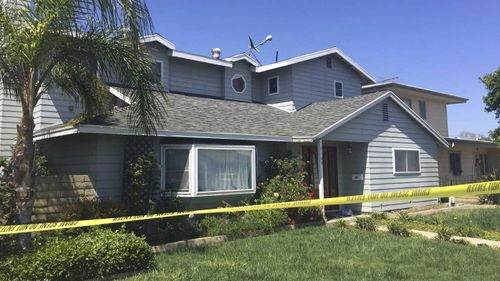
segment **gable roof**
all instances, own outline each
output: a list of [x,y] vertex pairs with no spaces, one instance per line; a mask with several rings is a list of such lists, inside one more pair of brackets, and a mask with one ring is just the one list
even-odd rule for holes
[[372,76],[363,68],[351,58],[338,48],[334,47],[294,57],[285,60],[262,66],[256,67],[255,72],[263,72],[287,66],[329,55],[334,54],[341,58],[341,59],[345,61],[357,72],[366,79],[372,83],[376,82],[374,77]]
[[176,49],[174,44],[159,34],[154,34],[141,37],[141,42],[146,43],[153,42],[157,42],[170,49],[169,54],[172,56],[204,63],[213,64],[225,67],[232,67],[232,62],[241,60],[245,60],[254,66],[252,70],[258,73],[276,69],[321,57],[334,54],[344,61],[365,79],[371,83],[376,83],[376,79],[372,76],[363,68],[351,58],[338,48],[336,47],[326,49],[294,57],[281,61],[265,65],[262,65],[245,53],[238,54],[225,59],[215,59],[208,57],[189,53],[177,50]]
[[[416,114],[392,92],[386,91],[339,100],[314,103],[295,112],[291,113],[263,104],[233,101],[169,93],[155,93],[166,97],[165,107],[167,118],[157,128],[158,136],[252,140],[291,142],[311,142],[321,138],[385,99],[391,98],[437,139],[444,145],[449,145],[438,133]],[[127,112],[125,108],[118,108],[109,116],[95,118],[87,122],[75,125],[57,126],[36,131],[36,139],[52,137],[58,135],[78,133],[96,133],[130,135],[135,133],[128,123]]]
[[260,64],[253,58],[247,54],[245,53],[241,53],[236,55],[223,59],[227,61],[234,62],[244,60],[246,61],[255,67],[259,66]]
[[402,83],[390,82],[385,82],[381,83],[377,83],[368,85],[361,86],[364,93],[368,93],[376,91],[387,90],[395,90],[400,89],[413,91],[424,94],[427,94],[446,100],[448,104],[464,103],[468,101],[468,99],[450,94],[429,89],[425,88]]

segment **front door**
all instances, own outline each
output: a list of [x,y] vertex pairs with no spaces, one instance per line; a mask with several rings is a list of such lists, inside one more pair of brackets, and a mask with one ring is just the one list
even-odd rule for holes
[[[337,152],[336,147],[323,146],[323,163],[324,185],[324,198],[335,197],[339,196],[338,191],[338,182],[337,159]],[[319,183],[317,167],[317,146],[303,146],[303,158],[306,163],[306,170],[307,174],[304,183],[313,188],[313,198],[319,198],[319,193],[318,189]]]

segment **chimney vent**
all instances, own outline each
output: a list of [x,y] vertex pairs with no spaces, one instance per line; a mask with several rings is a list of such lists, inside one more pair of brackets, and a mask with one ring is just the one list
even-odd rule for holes
[[211,52],[212,52],[212,58],[216,59],[220,59],[221,49],[219,48],[213,48]]

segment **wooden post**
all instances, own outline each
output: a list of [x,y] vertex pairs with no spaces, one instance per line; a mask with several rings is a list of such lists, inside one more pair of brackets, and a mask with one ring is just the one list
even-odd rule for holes
[[[324,199],[324,183],[323,162],[323,144],[322,139],[319,139],[317,143],[317,163],[319,184],[318,188],[319,194],[319,199]],[[320,206],[323,218],[325,219],[325,210],[324,206]]]

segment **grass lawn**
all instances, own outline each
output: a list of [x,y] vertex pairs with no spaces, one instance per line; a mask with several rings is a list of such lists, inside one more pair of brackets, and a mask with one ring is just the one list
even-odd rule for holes
[[[454,235],[457,235],[471,237],[478,237],[487,239],[500,241],[500,208],[495,208],[491,209],[483,209],[461,210],[451,211],[440,213],[433,215],[428,215],[424,216],[420,215],[411,217],[407,220],[403,220],[396,218],[391,220],[397,220],[409,228],[414,229],[432,231],[436,232],[444,226],[450,228]],[[392,219],[382,220],[378,219],[377,224],[386,224]]]
[[153,271],[142,273],[126,279],[130,281],[147,280],[500,280],[500,272],[498,268],[500,261],[500,251],[484,247],[475,247],[468,245],[459,245],[448,242],[394,236],[388,233],[379,233],[333,227],[310,227],[304,229],[277,233],[270,235],[243,239],[229,242],[219,246],[192,249],[157,255],[158,267]]

